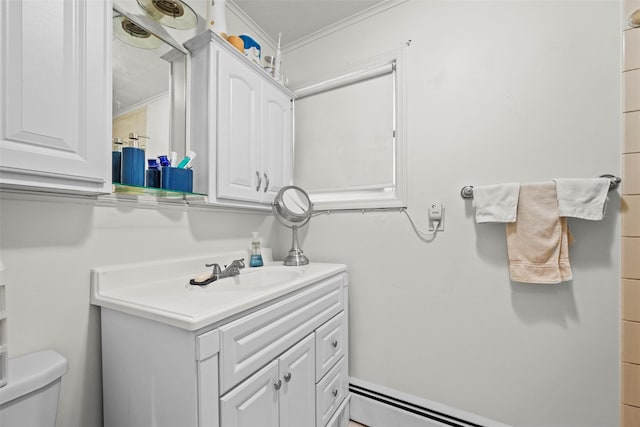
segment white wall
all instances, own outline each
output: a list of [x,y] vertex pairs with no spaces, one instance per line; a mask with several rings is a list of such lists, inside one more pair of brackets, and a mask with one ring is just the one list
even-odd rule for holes
[[[619,199],[612,193],[607,219],[599,223],[571,222],[577,242],[571,249],[575,281],[560,285],[538,286],[509,283],[502,225],[474,225],[470,203],[458,197],[462,185],[500,182],[545,180],[558,176],[590,177],[603,173],[619,173],[619,76],[620,34],[617,2],[490,2],[412,1],[287,55],[287,75],[292,80],[392,49],[412,38],[409,54],[409,209],[424,226],[428,202],[438,199],[446,205],[445,231],[429,244],[419,240],[400,213],[337,214],[315,217],[302,233],[304,251],[314,261],[347,262],[351,276],[351,375],[518,426],[606,427],[618,425],[618,213]],[[4,193],[0,202],[0,258],[6,266],[9,352],[13,356],[46,348],[57,350],[69,359],[70,369],[63,379],[58,427],[101,426],[99,311],[89,305],[89,273],[92,267],[134,261],[193,255],[245,247],[256,228],[280,257],[288,250],[289,234],[268,215],[228,213],[195,208],[169,207],[146,209],[123,202],[112,207],[65,198],[14,197]]]
[[8,323],[8,349],[10,357],[44,349],[56,350],[69,360],[69,371],[63,376],[57,427],[97,427],[102,426],[100,320],[99,309],[90,305],[90,270],[95,267],[147,260],[168,259],[174,256],[198,256],[248,248],[251,241],[251,231],[260,231],[267,247],[275,239],[271,233],[273,218],[263,214],[224,213],[204,208],[166,206],[146,208],[128,203],[120,203],[114,206],[103,206],[94,202],[65,198],[11,196],[3,192],[0,204],[0,258],[6,268]]
[[508,278],[504,225],[495,224],[475,225],[471,203],[458,195],[462,186],[514,181],[527,182],[549,180],[555,177],[591,177],[620,171],[620,35],[618,2],[610,1],[411,1],[285,55],[291,85],[303,80],[398,47],[411,38],[408,66],[408,156],[409,210],[425,229],[427,205],[437,199],[445,205],[445,230],[430,243],[418,239],[402,213],[340,213],[315,217],[304,231],[303,248],[312,261],[344,261],[350,270],[350,372],[352,376],[517,426],[572,427],[612,427],[618,424],[618,356],[619,196],[612,193],[606,219],[600,222],[569,221],[577,242],[569,249],[574,272],[573,282],[550,286],[513,283]]

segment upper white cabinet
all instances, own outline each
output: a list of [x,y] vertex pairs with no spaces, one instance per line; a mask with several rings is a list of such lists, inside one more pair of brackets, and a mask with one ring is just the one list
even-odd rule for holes
[[111,88],[109,47],[111,31],[110,25],[111,1],[73,0],[49,0],[45,1],[1,1],[0,6],[0,160],[0,185],[4,188],[26,188],[64,192],[97,193],[110,192],[111,182],[109,163],[110,137],[110,106]]
[[208,167],[194,170],[194,192],[208,194],[210,203],[260,207],[270,203],[280,188],[290,183],[292,155],[292,94],[215,33],[207,32],[186,43],[192,56],[191,105],[191,149],[206,159]]

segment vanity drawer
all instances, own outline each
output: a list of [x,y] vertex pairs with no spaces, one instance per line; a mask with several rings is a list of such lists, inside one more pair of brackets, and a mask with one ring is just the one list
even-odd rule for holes
[[343,400],[347,396],[348,390],[348,381],[347,360],[343,357],[316,386],[316,427],[324,427],[331,419]]
[[324,280],[293,296],[224,325],[219,328],[221,348],[220,357],[220,392],[224,393],[262,367],[344,309],[343,294],[345,274],[340,274]]
[[347,396],[340,405],[336,412],[330,420],[325,427],[348,427],[350,422],[350,396]]
[[316,330],[316,381],[320,380],[331,368],[338,360],[344,356],[347,344],[347,325],[345,312],[343,311]]

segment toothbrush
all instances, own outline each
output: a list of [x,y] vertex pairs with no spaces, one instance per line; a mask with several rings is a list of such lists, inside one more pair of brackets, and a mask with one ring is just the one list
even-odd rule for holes
[[280,31],[278,34],[278,42],[275,57],[274,75],[274,79],[278,81],[280,80],[280,73],[281,51],[281,37],[282,33]]
[[191,164],[192,160],[196,157],[196,153],[192,151],[189,151],[187,155],[177,166],[177,168],[185,168],[189,165]]

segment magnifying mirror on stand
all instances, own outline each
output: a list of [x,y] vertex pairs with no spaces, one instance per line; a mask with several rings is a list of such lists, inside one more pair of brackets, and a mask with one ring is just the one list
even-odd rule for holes
[[313,210],[313,206],[307,193],[299,187],[293,186],[286,186],[281,188],[274,199],[272,206],[272,210],[276,219],[285,226],[292,229],[292,246],[287,256],[284,261],[284,265],[289,266],[294,266],[305,265],[309,263],[309,259],[305,256],[299,245],[297,232],[299,227],[303,226],[310,220]]

